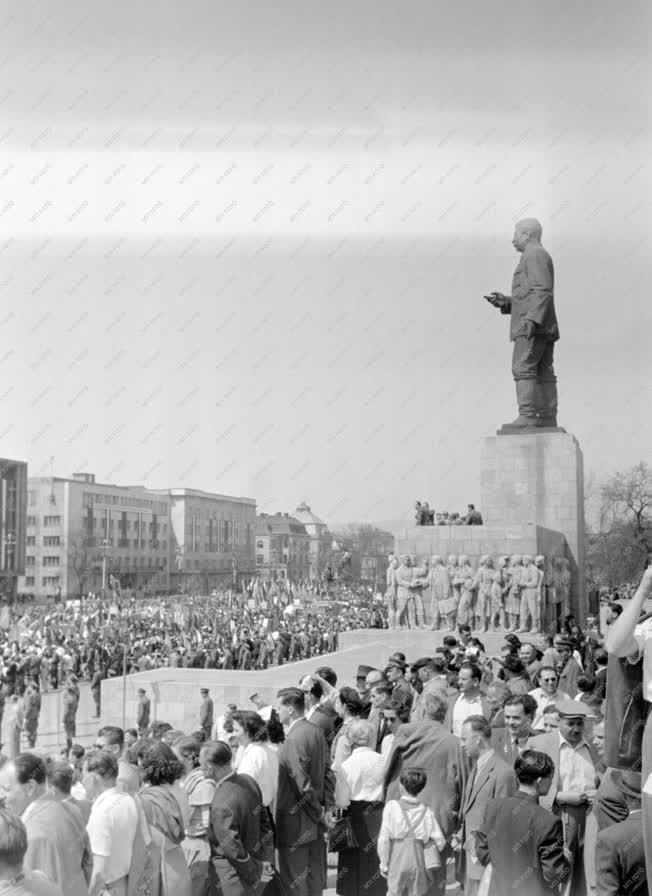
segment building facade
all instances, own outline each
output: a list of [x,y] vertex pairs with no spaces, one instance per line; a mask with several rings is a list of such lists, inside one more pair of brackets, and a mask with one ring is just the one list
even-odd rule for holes
[[16,593],[19,578],[24,574],[25,567],[26,518],[28,473],[26,462],[0,458],[0,599],[12,598]]
[[314,514],[307,502],[302,502],[295,510],[294,517],[304,525],[309,537],[309,557],[310,563],[309,576],[312,581],[317,580],[322,573],[325,559],[322,555],[328,533],[328,525]]
[[123,589],[145,589],[153,593],[167,593],[169,588],[170,500],[168,496],[144,488],[96,483],[94,474],[80,473],[69,479],[57,477],[29,478],[27,488],[25,570],[18,582],[18,590],[41,599],[55,597],[76,598],[83,594],[98,594],[112,579]]
[[286,513],[277,513],[273,515],[259,514],[256,523],[256,573],[264,579],[271,580],[286,579],[293,582],[307,581],[310,576],[310,537],[304,525],[296,518]]
[[239,589],[243,580],[253,576],[256,568],[254,545],[256,521],[256,503],[254,499],[243,497],[233,497],[191,489],[172,489],[165,493],[169,496],[172,536],[170,543],[169,560],[172,588],[181,593],[208,593],[216,588],[234,586]]

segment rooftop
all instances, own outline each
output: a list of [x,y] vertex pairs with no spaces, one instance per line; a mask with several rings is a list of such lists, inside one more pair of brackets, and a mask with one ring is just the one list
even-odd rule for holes
[[263,535],[308,535],[304,525],[299,520],[287,513],[279,513],[273,514],[259,514],[256,519],[256,525],[255,532],[256,536]]
[[304,501],[296,508],[295,513],[297,519],[304,524],[311,524],[313,525],[327,527],[327,524],[311,511],[310,506]]

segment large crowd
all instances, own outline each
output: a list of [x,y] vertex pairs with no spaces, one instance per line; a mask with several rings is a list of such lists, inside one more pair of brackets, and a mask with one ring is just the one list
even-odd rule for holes
[[102,726],[91,749],[71,742],[61,756],[42,756],[31,750],[4,759],[0,767],[0,893],[79,896],[158,894],[162,896],[242,896],[282,894],[313,896],[326,888],[328,869],[337,865],[336,888],[339,896],[435,896],[454,875],[465,894],[549,894],[613,896],[648,893],[641,806],[647,785],[645,711],[633,705],[650,687],[652,621],[638,615],[652,592],[652,569],[647,571],[631,605],[609,604],[604,636],[594,616],[538,645],[507,632],[499,655],[490,657],[468,626],[459,626],[430,656],[414,657],[396,651],[380,667],[359,666],[352,681],[342,681],[334,668],[316,663],[313,672],[278,692],[273,702],[253,693],[249,707],[230,706],[216,719],[209,691],[203,687],[195,731],[178,731],[162,720],[150,722],[148,698],[142,690],[132,729]]

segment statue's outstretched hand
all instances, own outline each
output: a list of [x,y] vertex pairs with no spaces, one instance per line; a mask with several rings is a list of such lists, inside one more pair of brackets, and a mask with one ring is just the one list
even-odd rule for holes
[[509,298],[502,293],[495,291],[488,295],[484,295],[484,298],[494,306],[494,307],[501,308],[505,306]]

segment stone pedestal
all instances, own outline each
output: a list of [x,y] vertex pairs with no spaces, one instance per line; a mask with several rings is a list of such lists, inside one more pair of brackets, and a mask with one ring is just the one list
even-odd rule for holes
[[536,527],[540,545],[549,537],[553,542],[562,534],[566,543],[566,555],[570,561],[572,577],[572,609],[578,619],[583,620],[586,616],[584,578],[584,491],[583,456],[576,438],[568,432],[545,432],[502,434],[484,439],[481,472],[481,508],[486,526],[506,526],[527,531],[529,527]]

